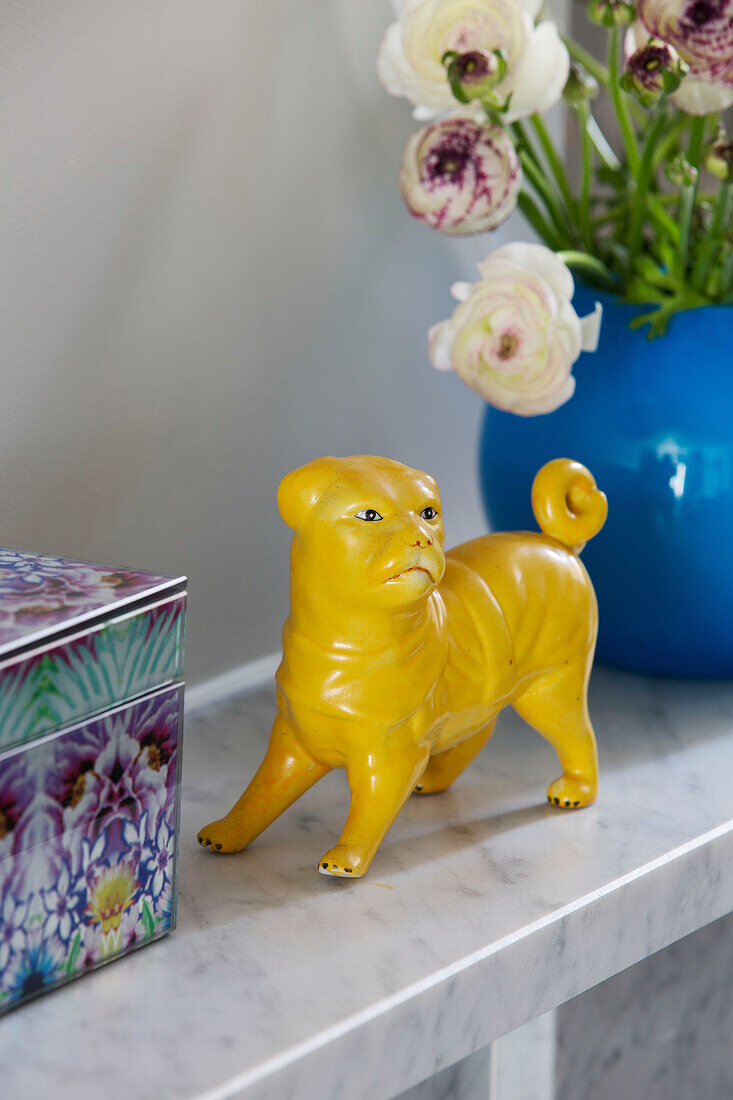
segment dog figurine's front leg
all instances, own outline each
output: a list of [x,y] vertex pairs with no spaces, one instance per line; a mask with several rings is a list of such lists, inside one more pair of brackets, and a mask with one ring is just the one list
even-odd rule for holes
[[203,828],[198,835],[198,843],[214,852],[231,853],[243,850],[299,797],[331,769],[314,759],[303,746],[286,720],[279,714],[274,723],[267,752],[261,765],[244,793],[225,817]]
[[420,749],[410,746],[396,754],[393,746],[388,749],[354,758],[347,762],[347,772],[351,795],[350,811],[338,844],[321,857],[318,870],[325,875],[357,879],[365,874],[382,840],[412,792],[427,764],[429,755],[428,748]]

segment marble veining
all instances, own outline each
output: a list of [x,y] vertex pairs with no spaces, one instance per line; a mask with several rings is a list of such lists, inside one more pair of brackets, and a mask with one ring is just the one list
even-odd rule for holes
[[614,1100],[618,1097],[643,1097],[647,1100],[723,1100],[733,1094],[733,915],[727,915],[563,1005],[557,1012],[556,1095],[564,1100]]
[[733,685],[646,680],[598,669],[591,685],[591,705],[601,756],[601,791],[596,805],[575,814],[559,814],[544,802],[544,790],[558,770],[553,751],[511,714],[502,715],[495,738],[446,795],[409,802],[363,881],[328,880],[315,872],[316,859],[341,826],[348,792],[343,774],[332,772],[242,855],[213,859],[195,843],[196,827],[239,792],[260,759],[273,713],[272,692],[259,691],[194,716],[185,734],[178,930],[166,940],[7,1017],[0,1028],[0,1055],[8,1095],[39,1096],[52,1080],[57,1100],[104,1095],[107,1100],[169,1096],[210,1100],[235,1098],[387,1100],[484,1047],[493,1040],[733,909]]
[[427,1080],[401,1093],[396,1100],[460,1100],[495,1100],[491,1094],[492,1080],[492,1047],[484,1048],[439,1072]]

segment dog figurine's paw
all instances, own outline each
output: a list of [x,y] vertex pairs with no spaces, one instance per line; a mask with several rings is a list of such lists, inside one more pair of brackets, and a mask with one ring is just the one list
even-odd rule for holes
[[442,793],[448,789],[452,781],[441,778],[437,778],[424,775],[414,788],[414,792],[423,795]]
[[595,800],[597,792],[597,782],[592,782],[577,776],[564,775],[554,781],[549,787],[547,793],[548,802],[562,809],[574,809],[582,807],[591,803]]
[[367,868],[362,854],[356,849],[343,845],[337,845],[322,856],[318,866],[318,871],[322,874],[334,877],[353,878],[359,878],[364,874]]
[[207,825],[198,833],[197,840],[200,845],[218,853],[231,853],[241,851],[243,846],[239,841],[236,830],[225,818]]

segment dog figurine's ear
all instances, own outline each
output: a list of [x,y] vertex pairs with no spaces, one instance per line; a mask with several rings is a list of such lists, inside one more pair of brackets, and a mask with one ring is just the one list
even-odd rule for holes
[[280,483],[277,495],[278,508],[283,521],[293,530],[300,530],[308,513],[333,478],[338,460],[330,457],[322,457],[314,460],[288,474]]

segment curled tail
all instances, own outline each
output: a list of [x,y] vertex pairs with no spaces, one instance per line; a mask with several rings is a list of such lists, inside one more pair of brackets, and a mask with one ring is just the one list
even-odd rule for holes
[[579,554],[587,541],[597,534],[605,522],[608,508],[606,496],[597,486],[589,470],[576,461],[559,457],[547,463],[538,472],[533,483],[531,497],[534,515],[543,533],[563,544],[574,553]]

